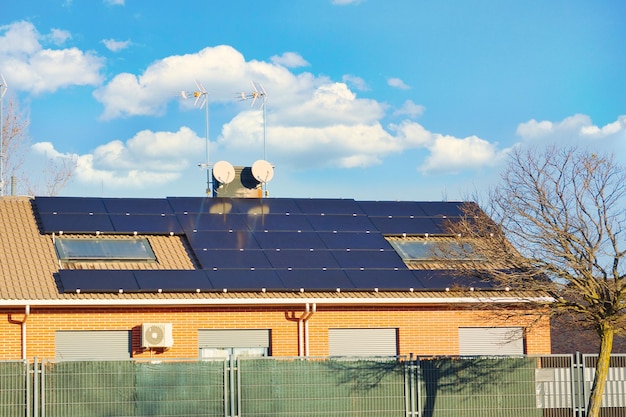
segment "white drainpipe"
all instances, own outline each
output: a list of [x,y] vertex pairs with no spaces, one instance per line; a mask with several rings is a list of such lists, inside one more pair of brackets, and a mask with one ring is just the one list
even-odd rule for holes
[[308,321],[312,315],[316,312],[316,303],[313,303],[312,306],[311,310],[306,316],[303,320],[304,322],[304,332],[305,348],[305,352],[304,356],[308,357],[309,355],[309,328]]
[[312,303],[312,309],[310,303],[305,303],[305,312],[298,320],[298,338],[299,342],[298,351],[298,356],[309,356],[308,326],[308,321],[311,316],[315,313],[316,309],[316,303]]
[[21,334],[22,356],[22,360],[26,360],[26,349],[27,345],[26,328],[26,323],[27,319],[30,314],[30,306],[28,303],[25,307],[24,319],[21,323]]

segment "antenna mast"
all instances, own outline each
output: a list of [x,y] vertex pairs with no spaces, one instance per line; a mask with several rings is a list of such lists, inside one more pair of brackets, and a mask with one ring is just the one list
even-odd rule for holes
[[4,165],[5,161],[4,146],[4,126],[3,103],[3,98],[6,93],[8,86],[3,74],[0,74],[1,81],[0,88],[0,197],[4,196]]
[[206,170],[206,177],[207,184],[205,192],[206,192],[207,196],[211,196],[210,159],[209,121],[209,116],[208,93],[202,84],[195,80],[194,81],[198,89],[190,92],[184,91],[181,92],[182,99],[195,98],[194,105],[195,107],[199,107],[200,109],[205,108],[205,127],[206,131],[205,136],[205,142],[206,162],[197,164],[199,167]]
[[241,101],[247,100],[251,100],[251,107],[253,107],[258,99],[261,101],[260,107],[262,111],[263,121],[263,159],[267,161],[266,150],[266,103],[268,95],[262,84],[251,81],[252,89],[253,91],[249,93],[242,92],[240,93]]

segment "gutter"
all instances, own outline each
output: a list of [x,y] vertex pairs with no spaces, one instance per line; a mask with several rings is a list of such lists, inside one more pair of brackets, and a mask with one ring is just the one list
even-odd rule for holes
[[24,306],[47,307],[82,307],[105,306],[149,307],[154,306],[254,306],[258,305],[267,306],[289,306],[306,304],[329,305],[429,305],[466,304],[513,304],[546,303],[554,302],[556,298],[548,296],[528,297],[451,297],[441,298],[435,297],[413,298],[330,298],[324,297],[316,298],[312,297],[306,298],[226,298],[222,299],[212,298],[182,299],[92,299],[68,300],[2,300],[0,305],[5,307]]

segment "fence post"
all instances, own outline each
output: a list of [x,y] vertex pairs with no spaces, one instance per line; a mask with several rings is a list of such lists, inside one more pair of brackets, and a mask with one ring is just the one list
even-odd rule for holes
[[413,395],[412,376],[412,366],[413,354],[411,353],[408,361],[404,360],[404,366],[405,402],[405,417],[413,417],[412,399]]
[[25,385],[25,417],[31,417],[31,407],[32,407],[31,403],[32,399],[31,382],[31,366],[27,359],[23,362],[25,373],[24,371]]
[[32,408],[34,417],[39,417],[39,389],[40,375],[38,369],[38,359],[36,356],[33,360],[33,406]]
[[585,388],[585,380],[584,359],[580,352],[576,352],[573,357],[572,368],[572,400],[573,414],[577,417],[585,417],[586,413]]
[[421,373],[421,360],[417,355],[414,360],[414,370],[413,374],[415,378],[415,393],[413,401],[414,405],[415,415],[417,416],[421,415],[422,408],[421,397],[421,393],[422,379],[423,377]]

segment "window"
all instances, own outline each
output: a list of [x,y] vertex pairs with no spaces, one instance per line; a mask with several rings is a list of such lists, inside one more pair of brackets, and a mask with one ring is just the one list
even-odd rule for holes
[[269,355],[270,341],[270,330],[266,329],[202,329],[198,331],[198,336],[200,355],[201,359],[220,359],[235,358],[239,356],[256,356],[260,357]]
[[524,347],[523,328],[517,327],[468,327],[464,328],[459,328],[459,355],[519,355],[524,354]]
[[58,256],[61,261],[155,261],[156,258],[147,238],[117,239],[101,238],[99,237],[91,239],[57,238],[54,241]]
[[94,331],[55,331],[55,355],[57,361],[84,361],[91,360],[95,361],[106,360],[122,360],[131,358],[131,330],[112,331],[106,330]]
[[434,240],[420,239],[418,240],[389,240],[389,242],[399,255],[406,261],[431,261],[435,260],[466,261],[482,261],[486,259],[483,256],[475,253],[471,243],[467,242],[460,243],[454,240]]
[[329,329],[328,333],[329,341],[329,356],[396,356],[398,351],[397,346],[397,328],[355,328],[345,329]]

